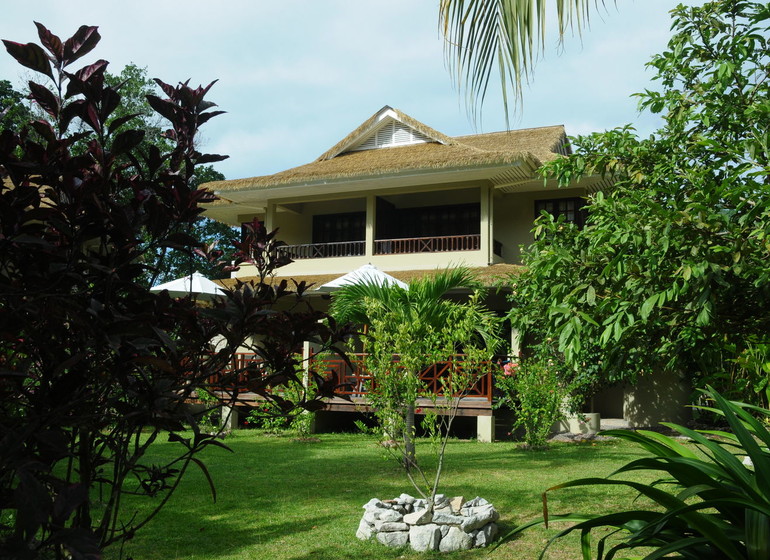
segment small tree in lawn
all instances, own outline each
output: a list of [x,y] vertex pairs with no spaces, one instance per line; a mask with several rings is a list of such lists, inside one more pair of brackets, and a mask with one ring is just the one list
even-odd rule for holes
[[[334,295],[331,314],[339,319],[352,321],[367,327],[363,339],[367,355],[365,366],[372,379],[367,391],[386,440],[386,446],[404,467],[410,481],[418,492],[432,504],[440,481],[446,442],[461,399],[487,370],[492,357],[501,340],[497,335],[498,319],[480,303],[482,292],[468,269],[457,268],[446,270],[413,282],[407,290],[395,284],[381,285],[373,282],[349,285]],[[435,409],[441,413],[426,416],[435,423],[428,426],[430,432],[438,438],[436,471],[432,478],[417,460],[415,446],[415,408],[418,397],[431,397]],[[455,368],[439,381],[441,387],[428,388],[420,378],[421,372],[430,366],[442,362],[452,362]],[[453,301],[444,297],[451,289],[465,286],[475,288],[466,302]],[[459,351],[465,354],[463,360],[453,360]],[[441,389],[445,399],[437,399],[436,389]]]
[[[201,433],[184,404],[231,363],[234,354],[245,342],[262,360],[217,382],[225,386],[240,382],[269,399],[271,387],[297,380],[297,353],[306,339],[328,347],[336,341],[336,333],[319,321],[325,316],[304,306],[295,313],[282,312],[284,300],[298,308],[304,286],[268,285],[262,282],[242,284],[209,307],[198,307],[193,300],[149,292],[144,281],[160,246],[188,252],[201,248],[195,238],[180,232],[180,224],[193,224],[212,195],[192,185],[195,168],[224,158],[198,152],[193,142],[200,126],[218,113],[205,97],[211,86],[194,88],[185,83],[173,86],[157,80],[164,96],[149,96],[149,105],[169,121],[170,150],[154,144],[138,151],[145,131],[128,126],[133,115],[114,116],[121,102],[119,87],[105,83],[106,61],[101,60],[73,72],[69,66],[94,49],[100,38],[96,27],[84,26],[64,41],[37,23],[41,45],[3,42],[16,61],[47,78],[52,87],[30,81],[30,97],[49,116],[19,129],[0,130],[0,435],[0,558],[97,559],[110,544],[126,542],[164,506],[189,466],[195,464],[210,478],[198,454],[210,445],[223,445],[213,435]],[[259,256],[270,247],[273,235],[260,230],[240,247],[239,260],[281,265]],[[144,457],[149,446],[165,433],[179,454],[161,465]],[[154,500],[154,509],[144,517],[124,507],[127,494]],[[313,409],[320,405],[316,395],[304,394],[295,402],[277,401],[285,412],[297,406]],[[328,393],[334,383],[315,376],[320,391]]]

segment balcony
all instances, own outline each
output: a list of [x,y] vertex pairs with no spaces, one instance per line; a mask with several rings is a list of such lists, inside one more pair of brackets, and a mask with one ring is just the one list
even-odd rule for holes
[[[479,233],[469,235],[461,235],[409,238],[388,239],[374,240],[374,255],[389,255],[467,251],[480,251],[481,237]],[[286,245],[280,248],[281,253],[286,254],[294,260],[340,257],[362,256],[366,254],[365,241],[348,241],[344,242]]]
[[[484,362],[476,373],[475,383],[466,391],[461,394],[449,395],[445,391],[453,374],[464,368],[464,356],[458,353],[447,361],[432,364],[419,373],[423,386],[423,396],[419,397],[416,404],[420,408],[444,414],[446,410],[442,408],[450,397],[460,397],[457,414],[461,416],[488,416],[492,415],[494,369],[498,366],[491,362]],[[325,399],[325,411],[354,412],[370,411],[371,407],[368,398],[373,376],[365,368],[366,354],[350,353],[347,361],[337,356],[312,356],[309,366],[323,376],[336,376],[339,384],[334,397]],[[264,399],[247,390],[248,381],[263,375],[263,362],[258,355],[251,353],[239,353],[234,356],[230,364],[219,373],[210,377],[208,381],[210,390],[217,394],[228,398],[237,397],[238,404],[250,406]],[[398,356],[394,356],[394,366],[398,367]],[[298,364],[303,359],[297,355]]]
[[[327,374],[335,374],[341,385],[335,393],[340,396],[365,398],[369,391],[372,377],[365,367],[366,354],[358,353],[349,353],[347,361],[337,357],[314,360],[311,366],[319,369]],[[438,397],[448,397],[445,393],[445,386],[451,386],[449,382],[453,373],[463,369],[464,356],[459,354],[452,357],[447,361],[433,364],[421,371],[419,377],[423,384],[424,392],[433,394]],[[495,366],[490,362],[485,362],[481,370],[477,372],[477,378],[474,384],[463,394],[453,396],[482,399],[488,403],[492,403],[493,397],[493,370]],[[394,356],[394,365],[398,365],[398,356]]]
[[475,251],[480,249],[481,234],[464,235],[429,237],[375,240],[374,255],[380,255],[426,253],[465,251]]
[[308,244],[286,245],[279,248],[280,253],[287,255],[294,260],[340,257],[362,256],[365,255],[365,241],[348,241],[342,242]]

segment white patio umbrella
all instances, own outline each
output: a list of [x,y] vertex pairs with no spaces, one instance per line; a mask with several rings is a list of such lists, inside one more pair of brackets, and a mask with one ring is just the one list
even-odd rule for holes
[[336,279],[317,287],[316,291],[321,292],[331,292],[348,285],[364,283],[374,283],[378,285],[397,285],[407,290],[409,285],[380,270],[371,264],[366,264]]
[[160,292],[166,289],[171,297],[183,297],[189,295],[197,296],[200,299],[209,299],[224,296],[225,292],[215,283],[196,271],[190,275],[167,282],[150,288],[151,292]]

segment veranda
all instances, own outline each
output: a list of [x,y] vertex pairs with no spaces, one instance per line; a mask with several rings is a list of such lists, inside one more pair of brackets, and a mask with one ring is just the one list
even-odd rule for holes
[[[322,356],[309,353],[307,365],[322,375],[330,376],[335,375],[340,383],[335,397],[325,399],[325,407],[321,412],[371,412],[371,406],[367,394],[373,380],[365,368],[366,353],[349,353],[346,360],[337,356]],[[460,395],[450,395],[458,398],[456,415],[476,418],[476,436],[479,441],[490,442],[494,440],[495,419],[493,415],[493,372],[496,366],[491,362],[486,362],[482,370],[477,372],[477,380],[469,390]],[[257,405],[263,398],[242,387],[240,383],[226,384],[220,381],[228,378],[242,380],[250,367],[258,367],[261,361],[258,355],[251,353],[238,353],[232,360],[229,368],[222,371],[219,377],[211,380],[211,384],[223,398],[235,404],[223,412],[228,430],[238,426],[238,413],[248,413],[249,409]],[[453,372],[463,367],[464,356],[458,353],[449,360],[432,364],[419,373],[427,394],[416,401],[416,408],[424,410],[434,410],[439,414],[446,414],[449,400],[444,389]],[[235,392],[234,385],[241,387]],[[394,355],[394,364],[399,358]]]

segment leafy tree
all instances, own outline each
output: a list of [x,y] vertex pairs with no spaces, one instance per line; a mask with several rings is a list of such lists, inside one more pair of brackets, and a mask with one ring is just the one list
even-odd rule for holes
[[506,116],[508,121],[508,97],[510,91],[514,102],[520,101],[522,94],[522,83],[532,75],[535,60],[545,46],[546,17],[549,7],[555,6],[560,40],[567,29],[573,29],[579,33],[588,23],[592,7],[598,7],[600,0],[581,0],[548,2],[543,0],[440,0],[440,25],[446,38],[445,47],[450,70],[455,75],[459,88],[467,90],[469,110],[474,117],[483,104],[489,81],[496,69],[499,75]]
[[[414,486],[431,504],[439,483],[446,440],[461,397],[468,392],[479,378],[501,341],[497,334],[499,323],[495,315],[479,302],[482,294],[470,270],[456,267],[413,281],[407,290],[395,284],[361,283],[346,286],[333,296],[331,314],[340,320],[351,321],[367,327],[364,337],[365,350],[368,354],[365,365],[373,380],[367,391],[385,435]],[[435,392],[425,387],[420,377],[421,372],[435,363],[448,362],[460,351],[465,354],[463,362],[444,381],[443,391],[445,395],[443,441],[439,446],[438,468],[432,481],[416,460],[415,445],[415,406],[419,396],[435,398]],[[454,301],[446,297],[450,290],[463,286],[476,288],[467,301]],[[432,425],[435,435],[442,437]],[[435,414],[431,419],[439,421]]]
[[28,121],[30,116],[30,111],[24,103],[24,97],[21,93],[14,90],[11,83],[6,80],[0,80],[0,130],[8,129],[18,133]]
[[[186,82],[175,86],[156,80],[164,95],[148,97],[150,105],[170,122],[170,151],[162,144],[139,150],[145,130],[128,126],[133,116],[115,117],[121,94],[105,81],[106,60],[73,71],[70,66],[95,48],[100,38],[96,27],[84,26],[64,41],[37,23],[41,45],[3,42],[15,60],[51,81],[52,89],[33,81],[29,83],[31,98],[51,119],[29,122],[36,136],[8,129],[0,131],[0,428],[0,558],[100,558],[104,547],[128,540],[164,506],[189,466],[195,464],[208,474],[197,454],[210,445],[223,445],[215,436],[201,433],[185,404],[200,389],[212,391],[231,406],[244,386],[288,411],[295,407],[318,408],[320,395],[304,393],[293,402],[272,396],[271,387],[298,381],[298,353],[307,339],[329,348],[338,336],[321,321],[326,317],[303,303],[303,286],[242,284],[208,307],[199,307],[190,299],[149,292],[143,281],[149,266],[147,256],[164,246],[190,250],[200,243],[179,231],[180,224],[193,224],[212,195],[192,185],[196,167],[224,157],[197,151],[193,141],[200,126],[218,113],[205,97],[211,86],[192,88]],[[255,257],[266,275],[272,262],[261,257],[261,250],[272,250],[274,234],[254,225],[252,236],[240,245],[235,264]],[[149,446],[164,434],[178,446],[178,456],[164,465],[144,457]],[[126,495],[154,498],[155,508],[145,518],[124,508]],[[231,367],[234,353],[244,347],[259,357],[244,367]],[[329,393],[334,383],[310,372],[320,392]]]
[[[223,276],[222,264],[233,262],[235,250],[233,243],[239,240],[240,232],[226,225],[201,216],[193,224],[179,225],[179,232],[192,235],[200,241],[201,246],[189,251],[164,247],[160,248],[156,255],[151,275],[147,278],[150,285],[164,282],[187,275],[197,271],[212,279]],[[145,132],[145,138],[136,149],[146,155],[151,146],[164,145],[167,150],[171,147],[170,143],[164,136],[164,119],[152,109],[147,100],[148,96],[157,95],[158,89],[157,84],[148,77],[146,68],[129,63],[116,76],[105,72],[105,82],[119,91],[121,95],[120,103],[114,112],[114,119],[133,116],[131,121],[122,126],[140,126]],[[212,165],[201,165],[196,168],[191,179],[191,185],[197,188],[207,182],[226,179],[223,174],[215,170]],[[209,258],[213,252],[218,252],[218,258]]]
[[673,34],[667,50],[648,63],[655,71],[662,90],[639,93],[642,107],[663,115],[665,126],[648,138],[638,138],[630,127],[574,139],[575,154],[547,166],[544,173],[566,184],[592,174],[611,179],[613,186],[588,198],[588,221],[582,230],[543,215],[535,227],[536,241],[524,256],[527,272],[516,282],[514,323],[555,344],[576,372],[587,367],[592,381],[630,379],[651,371],[686,372],[700,383],[712,382],[718,389],[753,401],[767,389],[768,335],[770,324],[770,273],[767,264],[770,235],[770,192],[768,188],[768,124],[770,118],[768,34],[770,13],[766,4],[732,0],[716,0],[699,7],[680,7],[673,11]]
[[[184,230],[200,241],[200,246],[191,251],[182,251],[170,248],[161,248],[153,267],[154,272],[151,284],[161,283],[185,276],[197,271],[209,278],[221,278],[227,272],[222,265],[229,265],[235,258],[235,244],[240,240],[241,230],[201,216],[193,223],[184,226]],[[224,180],[225,176],[209,165],[196,168],[191,181],[196,188],[208,182]]]

